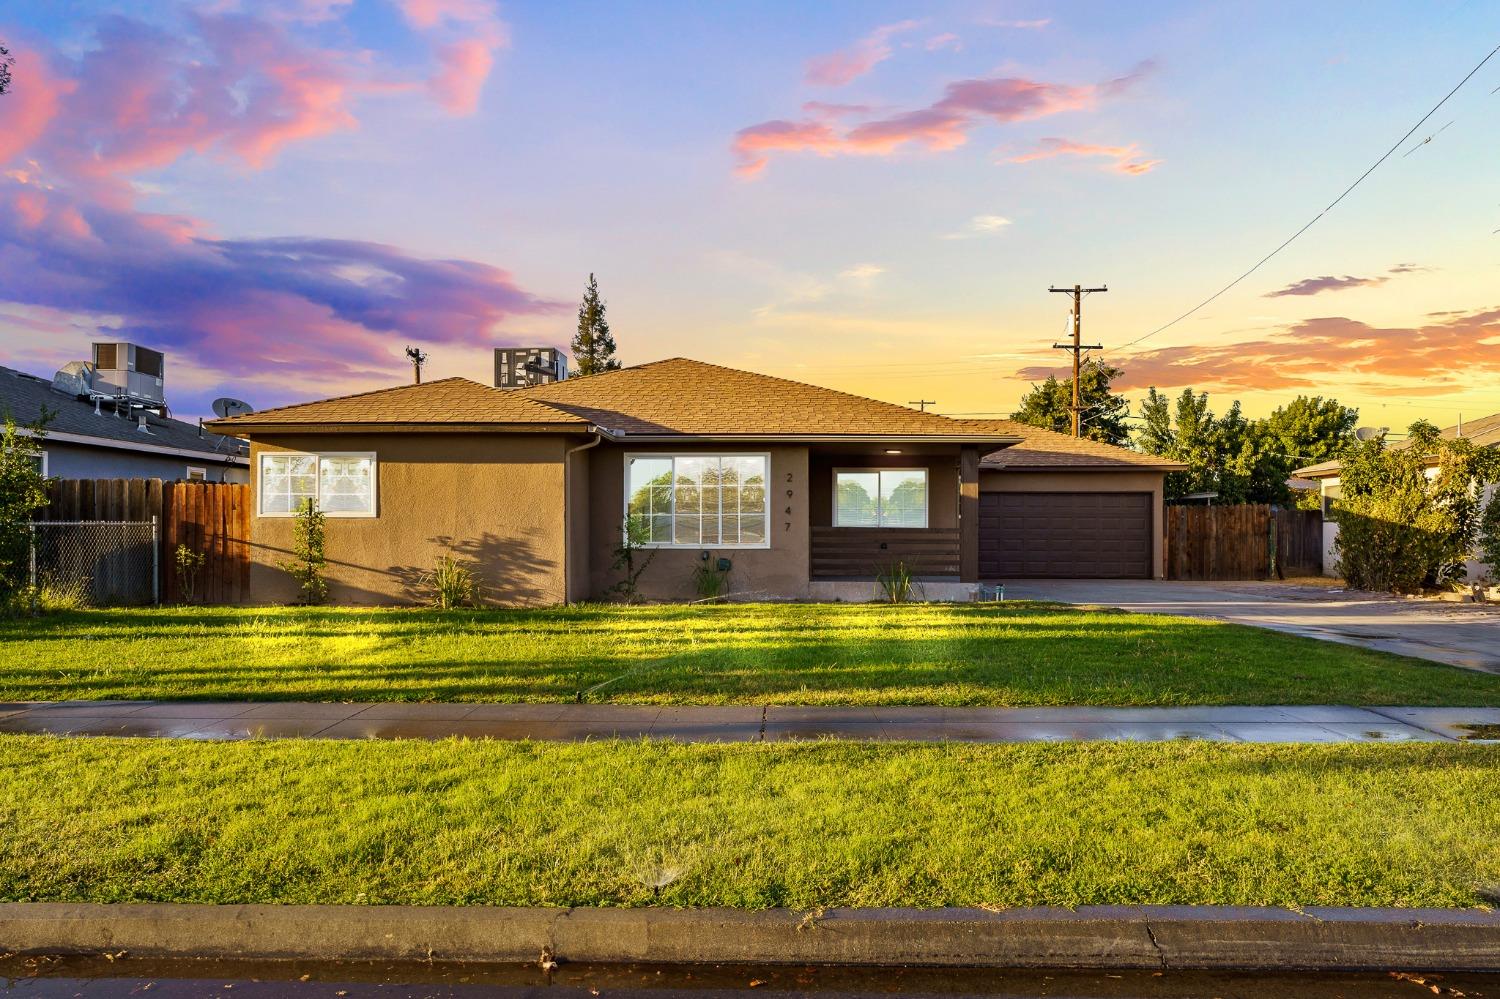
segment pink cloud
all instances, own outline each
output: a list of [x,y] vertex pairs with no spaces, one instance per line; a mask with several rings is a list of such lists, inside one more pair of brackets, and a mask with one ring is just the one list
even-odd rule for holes
[[1134,175],[1146,174],[1164,161],[1157,159],[1145,159],[1137,145],[1111,146],[1082,143],[1063,138],[1049,137],[1041,140],[1036,149],[1007,159],[1012,163],[1025,163],[1065,156],[1090,157],[1101,157],[1111,161],[1106,168],[1116,172]]
[[945,49],[950,49],[954,51],[959,51],[963,48],[960,36],[951,32],[945,32],[928,38],[925,43],[926,50],[930,52]]
[[[216,156],[258,169],[288,147],[340,130],[356,128],[361,101],[374,96],[421,93],[424,83],[438,102],[457,112],[472,110],[504,29],[488,5],[414,0],[414,18],[436,34],[472,32],[437,48],[440,71],[429,81],[396,78],[368,52],[320,45],[303,34],[348,7],[339,0],[282,0],[246,15],[228,2],[200,11],[184,10],[177,34],[124,16],[104,16],[95,27],[93,46],[66,59],[37,44],[24,46],[16,90],[0,103],[0,301],[20,307],[5,315],[68,315],[74,321],[49,326],[55,336],[86,338],[92,329],[166,349],[193,366],[224,371],[261,389],[258,402],[284,401],[290,374],[299,385],[346,389],[351,379],[388,382],[401,343],[476,345],[504,341],[504,326],[515,317],[554,314],[561,304],[529,294],[502,268],[474,261],[424,259],[380,243],[314,238],[223,239],[197,219],[136,209],[138,175],[195,155]],[[29,356],[41,356],[53,348],[28,342]]]
[[807,62],[804,79],[808,84],[832,87],[843,86],[868,73],[879,63],[893,55],[889,40],[897,35],[913,30],[920,25],[920,21],[906,20],[879,27],[847,49],[812,58]]
[[[1409,381],[1472,384],[1474,378],[1500,378],[1500,307],[1457,312],[1438,322],[1411,327],[1380,328],[1346,317],[1308,318],[1257,340],[1209,345],[1164,347],[1110,359],[1125,372],[1115,384],[1120,389],[1188,386],[1237,390],[1325,388],[1331,371],[1345,378],[1362,378],[1391,391],[1393,378],[1401,381],[1395,386],[1404,395],[1417,386]],[[1017,376],[1035,381],[1061,369],[1038,365],[1017,371]]]
[[477,109],[481,92],[494,63],[492,47],[476,38],[445,45],[439,51],[440,72],[430,81],[430,88],[436,100],[451,113],[465,115],[474,113]]
[[945,86],[943,97],[926,107],[894,113],[855,124],[840,133],[828,119],[835,116],[820,114],[818,120],[764,122],[739,130],[731,146],[737,164],[735,170],[742,178],[762,174],[768,162],[768,153],[809,151],[822,156],[845,155],[889,155],[908,145],[931,151],[946,151],[965,144],[969,131],[986,121],[1004,124],[1094,108],[1100,100],[1122,95],[1153,70],[1151,63],[1143,63],[1128,75],[1096,84],[1073,85],[1043,82],[1020,78],[991,78],[956,81]]
[[1366,278],[1347,275],[1340,277],[1326,275],[1317,277],[1299,280],[1280,289],[1266,293],[1264,297],[1310,296],[1325,292],[1342,290],[1350,288],[1377,285],[1386,282],[1389,278],[1384,276]]

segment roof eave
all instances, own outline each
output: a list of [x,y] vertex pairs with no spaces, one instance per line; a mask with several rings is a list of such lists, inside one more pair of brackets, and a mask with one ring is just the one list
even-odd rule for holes
[[459,422],[383,423],[344,422],[300,423],[213,421],[205,424],[206,428],[223,435],[247,439],[256,435],[288,434],[419,433],[592,433],[595,428],[586,422],[545,423]]
[[1187,471],[1188,465],[1180,463],[1166,463],[1138,464],[1128,463],[1106,464],[1101,463],[1079,464],[1035,463],[1005,463],[982,466],[983,470],[996,471],[1060,472],[1167,472]]
[[765,442],[788,443],[901,443],[989,445],[998,448],[1016,445],[1022,442],[1022,438],[1014,436],[979,435],[909,434],[775,434],[757,433],[735,434],[652,433],[634,433],[597,427],[598,432],[608,440],[620,443],[748,443]]

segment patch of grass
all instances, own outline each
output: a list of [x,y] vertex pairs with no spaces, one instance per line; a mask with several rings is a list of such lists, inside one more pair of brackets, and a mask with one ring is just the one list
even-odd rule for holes
[[726,704],[1151,705],[1320,703],[1500,706],[1500,677],[1265,630],[1205,620],[1027,603],[964,605],[854,605],[590,606],[534,611],[289,608],[194,608],[84,611],[22,621],[0,621],[0,700],[125,698],[365,701],[570,701],[578,691],[604,684],[593,698],[627,703]]
[[1280,747],[1206,744],[904,745],[833,742],[793,745],[723,746],[630,742],[590,743],[268,741],[236,743],[14,736],[0,738],[0,768],[9,783],[0,803],[0,901],[695,906],[990,906],[1179,903],[1270,905],[1474,906],[1484,887],[1500,881],[1500,750],[1460,744]]

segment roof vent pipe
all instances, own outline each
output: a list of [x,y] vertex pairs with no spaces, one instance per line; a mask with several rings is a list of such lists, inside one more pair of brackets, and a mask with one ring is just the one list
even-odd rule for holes
[[150,434],[151,432],[147,424],[147,415],[143,410],[139,415],[138,431],[144,433]]

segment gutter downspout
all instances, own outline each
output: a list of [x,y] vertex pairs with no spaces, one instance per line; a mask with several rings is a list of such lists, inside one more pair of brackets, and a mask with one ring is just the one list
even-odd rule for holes
[[571,525],[574,514],[571,493],[571,469],[572,459],[575,454],[598,446],[604,439],[597,426],[593,431],[593,439],[583,444],[567,449],[564,456],[564,495],[563,499],[564,541],[564,604],[571,604],[572,550]]

